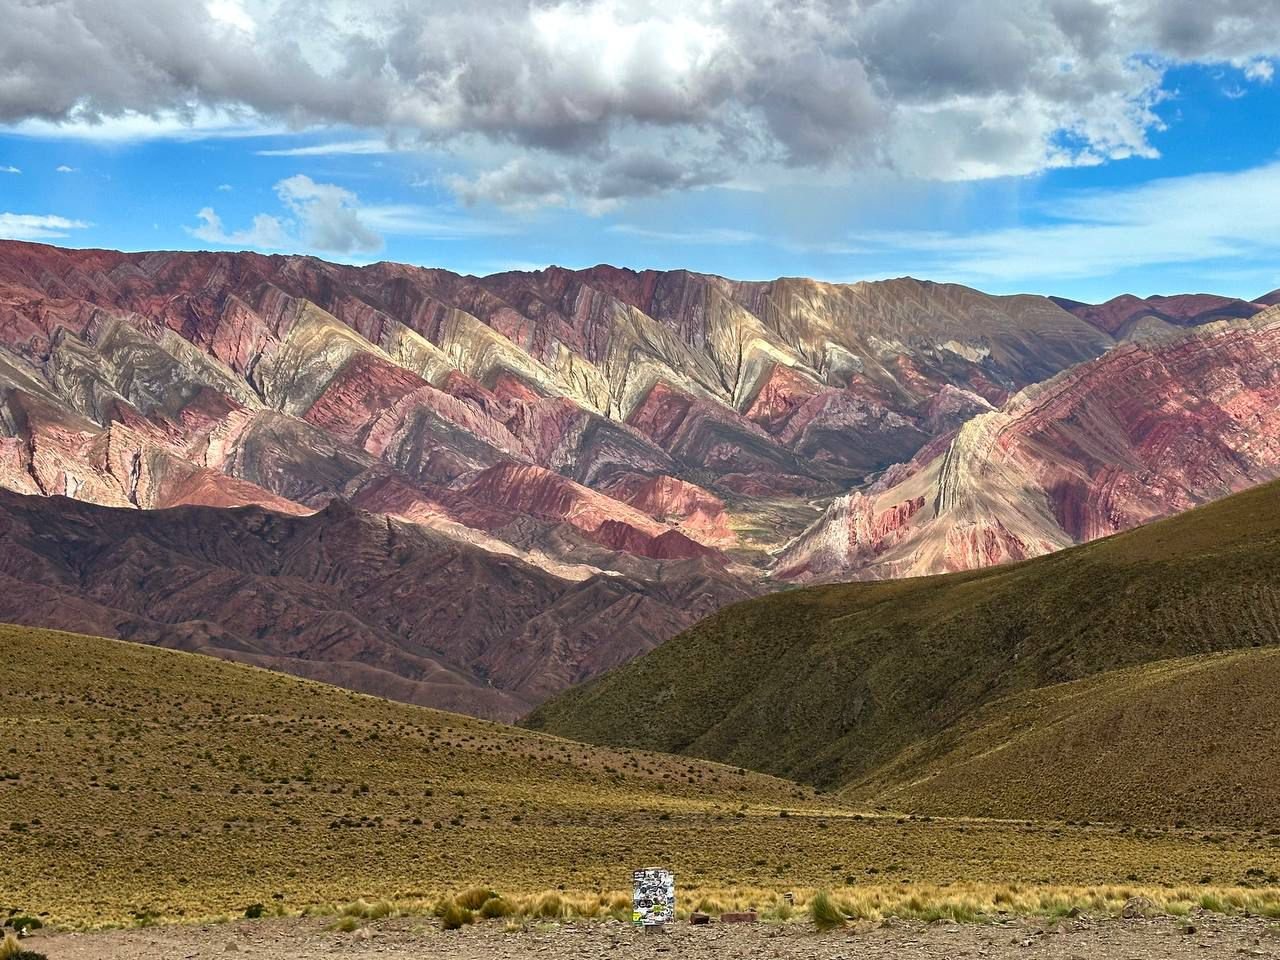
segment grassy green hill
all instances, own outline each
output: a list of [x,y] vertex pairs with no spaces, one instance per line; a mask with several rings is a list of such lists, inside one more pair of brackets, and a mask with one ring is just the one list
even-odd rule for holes
[[[931,578],[817,587],[774,595],[729,607],[646,656],[539,708],[527,725],[592,742],[645,747],[716,759],[833,788],[857,784],[909,749],[915,750],[970,717],[974,710],[1013,694],[1157,660],[1280,643],[1280,484],[1270,484],[1158,523],[1022,564]],[[1207,686],[1205,696],[1232,697],[1232,689]],[[1224,703],[1212,715],[1226,721],[1230,713]],[[1077,743],[1081,759],[1091,748],[1087,741]],[[1205,808],[1205,818],[1228,811]],[[1266,819],[1280,823],[1280,807]],[[1174,749],[1166,739],[1156,749]]]

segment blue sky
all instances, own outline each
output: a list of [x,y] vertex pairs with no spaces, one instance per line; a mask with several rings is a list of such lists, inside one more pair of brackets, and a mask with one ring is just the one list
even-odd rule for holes
[[[165,78],[183,71],[135,36],[122,4],[58,0],[85,35],[85,76],[68,56],[63,100],[36,100],[29,91],[41,83],[38,39],[0,54],[31,73],[28,84],[0,78],[0,236],[125,249],[260,249],[355,262],[389,259],[476,273],[605,262],[636,268],[689,268],[743,279],[801,275],[844,281],[906,275],[971,284],[994,292],[1040,292],[1096,301],[1115,295],[1209,291],[1251,298],[1280,286],[1280,83],[1274,79],[1274,23],[1251,30],[1191,24],[1213,41],[1201,49],[1177,20],[1148,35],[1141,8],[1079,0],[1081,23],[1062,26],[1061,3],[1014,5],[1001,17],[997,3],[974,5],[985,38],[971,60],[949,51],[944,34],[921,40],[892,19],[867,25],[857,3],[828,16],[856,21],[860,44],[885,53],[850,55],[804,33],[791,38],[786,58],[746,63],[722,4],[630,5],[594,0],[572,7],[502,1],[494,18],[530,47],[520,76],[477,74],[487,93],[439,93],[439,85],[476,73],[484,2],[424,18],[392,36],[328,11],[348,57],[352,35],[380,48],[377,81],[343,83],[344,71],[316,67],[333,53],[309,49],[300,70],[332,86],[319,104],[288,96],[293,80],[276,65],[241,59],[201,87]],[[203,27],[254,49],[293,37],[264,36],[272,11],[235,0],[216,0]],[[94,53],[118,53],[130,47],[138,75],[112,76],[91,69]],[[1085,30],[1094,7],[1111,16],[1111,48]],[[796,74],[808,42],[822,72]],[[587,15],[600,44],[575,41]],[[650,82],[658,65],[681,80],[664,86]],[[925,64],[910,76],[894,74],[899,59]],[[245,80],[249,62],[276,90]],[[1236,19],[1270,4],[1242,0]],[[1044,76],[1046,50],[1066,65]]]

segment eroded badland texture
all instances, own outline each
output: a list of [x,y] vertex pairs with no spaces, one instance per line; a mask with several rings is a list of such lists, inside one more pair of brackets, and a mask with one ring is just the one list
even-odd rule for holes
[[[86,538],[112,547],[118,571],[110,577],[66,554],[49,566],[10,564],[11,592],[24,620],[124,636],[160,637],[154,624],[181,625],[182,644],[413,700],[507,718],[564,686],[631,658],[717,608],[786,580],[898,575],[981,565],[1034,554],[1119,529],[1274,475],[1272,330],[1260,305],[1203,297],[1091,307],[904,279],[844,286],[799,279],[744,283],[684,271],[640,273],[608,267],[471,277],[391,263],[359,267],[244,253],[115,253],[0,242],[0,488],[130,510],[210,507],[159,520],[5,499],[10,537],[77,517]],[[192,546],[237,528],[235,546],[211,558]],[[283,543],[317,543],[257,569],[244,556],[275,556]],[[192,527],[180,550],[155,531],[182,523]],[[332,584],[363,582],[359,605]],[[281,517],[254,512],[221,516],[227,507],[260,507]]]

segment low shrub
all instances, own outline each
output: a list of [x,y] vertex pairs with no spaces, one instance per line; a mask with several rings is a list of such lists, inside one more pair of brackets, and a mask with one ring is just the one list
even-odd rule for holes
[[830,930],[844,926],[846,921],[845,915],[836,905],[828,891],[822,890],[813,896],[808,905],[810,917],[817,929],[822,930]]
[[495,896],[483,902],[480,908],[480,915],[486,919],[504,918],[515,914],[517,909],[511,902],[501,897]]
[[45,955],[32,951],[24,949],[17,937],[11,932],[6,932],[3,941],[0,941],[0,960],[47,960]]
[[489,901],[498,897],[497,893],[485,887],[475,887],[467,890],[455,896],[454,901],[461,907],[472,910],[479,910]]
[[450,902],[445,908],[441,917],[441,925],[443,930],[455,930],[474,922],[474,915],[472,911],[459,905],[455,902]]
[[533,916],[544,919],[558,919],[564,915],[565,909],[563,898],[556,892],[547,892],[534,905],[531,912]]

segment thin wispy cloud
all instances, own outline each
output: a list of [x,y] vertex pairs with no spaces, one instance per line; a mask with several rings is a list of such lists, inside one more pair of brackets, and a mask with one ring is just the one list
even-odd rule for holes
[[20,168],[12,165],[0,166],[0,173],[15,175],[20,175],[22,172]]
[[315,144],[288,148],[266,149],[256,151],[257,156],[272,157],[306,157],[344,155],[380,155],[392,152],[392,148],[385,139],[364,139],[360,140]]
[[765,238],[754,232],[722,227],[700,228],[685,230],[663,230],[646,228],[630,224],[614,224],[608,228],[611,233],[621,234],[659,243],[673,243],[712,246],[733,246],[764,242]]
[[857,240],[869,253],[911,265],[914,272],[980,283],[1018,281],[1030,283],[1088,277],[1106,277],[1128,269],[1219,262],[1229,265],[1263,258],[1280,259],[1280,232],[1275,229],[1275,211],[1280,209],[1280,161],[1240,172],[1203,174],[1155,180],[1136,187],[1110,191],[1089,191],[1057,200],[1046,212],[1053,218],[1039,225],[973,232],[881,231],[859,234]]
[[18,240],[50,240],[67,238],[72,231],[87,229],[92,225],[83,221],[55,215],[20,214],[4,211],[0,216],[0,238]]
[[55,168],[55,172],[63,174],[68,174],[77,172],[77,168],[62,163]]

